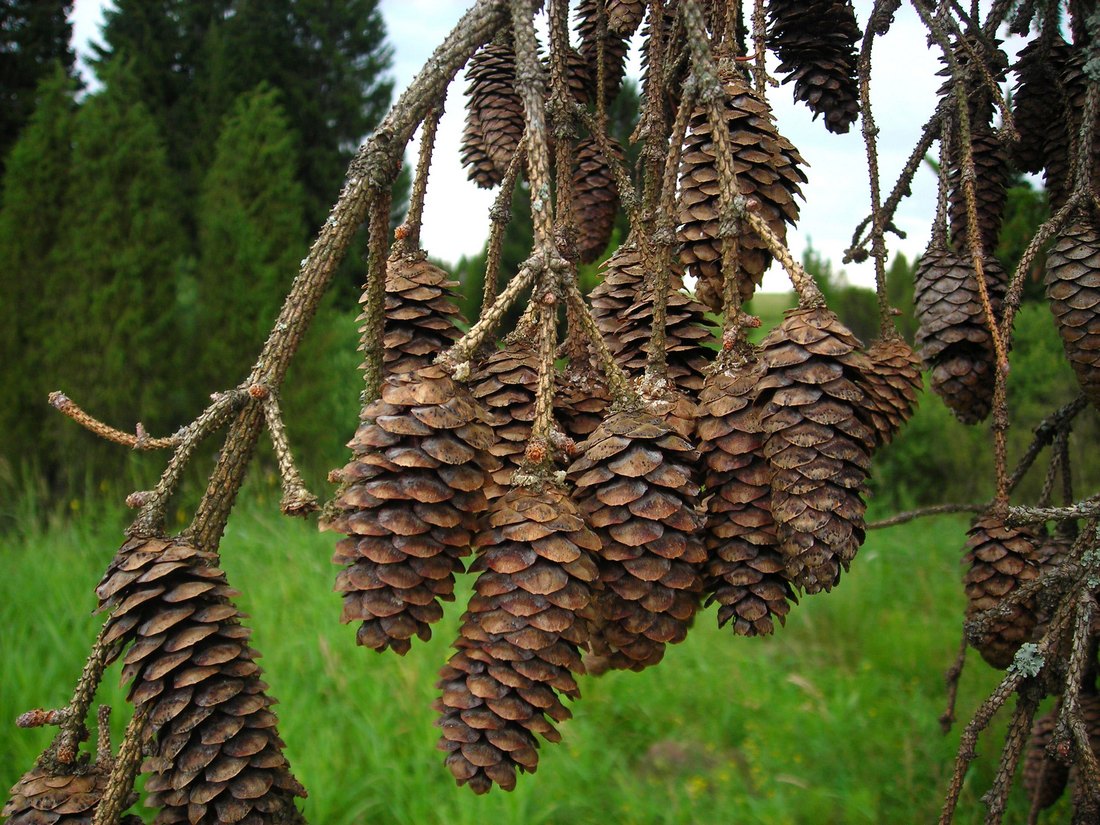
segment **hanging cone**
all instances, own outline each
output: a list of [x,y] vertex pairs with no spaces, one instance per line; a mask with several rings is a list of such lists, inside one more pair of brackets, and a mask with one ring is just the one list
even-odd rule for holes
[[823,115],[826,128],[833,133],[846,133],[859,114],[859,93],[856,69],[857,57],[855,45],[861,34],[850,0],[768,0],[767,46],[775,52],[780,62],[777,73],[785,75],[784,83],[794,83],[794,98],[806,104],[815,116]]
[[1020,139],[1011,149],[1012,162],[1020,172],[1038,173],[1045,169],[1054,133],[1060,133],[1059,142],[1065,143],[1065,128],[1061,103],[1061,74],[1069,57],[1070,47],[1056,31],[1046,33],[1026,45],[1018,54],[1015,69],[1018,79],[1012,97],[1014,122]]
[[623,323],[627,310],[641,294],[645,272],[636,244],[629,242],[619,247],[602,265],[603,280],[588,294],[593,316],[601,333],[608,341],[609,347],[615,347],[614,338]]
[[757,405],[764,437],[763,452],[772,471],[771,507],[789,580],[809,593],[832,589],[864,540],[864,494],[874,434],[860,419],[866,399],[858,384],[871,365],[859,349],[860,343],[827,308],[802,308],[788,311],[784,319],[762,342],[761,357],[767,372],[758,385]]
[[571,362],[567,365],[565,371],[557,375],[554,400],[556,416],[564,433],[578,443],[588,437],[599,425],[606,416],[611,403],[611,398],[604,379],[590,357],[585,357],[583,361]]
[[770,635],[775,630],[775,618],[782,624],[796,597],[786,576],[784,559],[778,548],[775,524],[771,512],[771,473],[763,453],[763,436],[753,404],[757,386],[765,375],[764,364],[751,354],[747,362],[729,370],[710,374],[700,396],[700,415],[697,430],[705,471],[706,544],[708,555],[704,585],[708,604],[717,601],[719,627],[732,620],[734,633],[745,636]]
[[[1008,153],[997,134],[987,124],[973,126],[971,137],[972,157],[976,174],[974,185],[979,237],[984,252],[990,260],[997,246],[1007,197],[1007,189],[1011,182]],[[967,208],[962,183],[961,153],[954,153],[949,171],[949,213],[952,244],[963,256],[970,252]]]
[[530,439],[535,412],[535,396],[538,379],[538,360],[534,337],[527,338],[515,334],[504,347],[493,351],[479,364],[469,382],[472,395],[487,411],[495,436],[495,441],[488,451],[499,460],[500,467],[491,474],[495,485],[486,488],[486,494],[490,500],[502,495],[511,484],[511,477],[523,461],[525,447]]
[[917,356],[905,341],[899,338],[879,338],[866,351],[870,366],[857,382],[865,394],[864,419],[874,429],[874,442],[876,448],[890,442],[912,415],[922,386],[921,364]]
[[206,825],[228,822],[284,822],[295,817],[293,797],[307,795],[290,771],[270,707],[276,701],[267,695],[255,651],[248,646],[250,634],[231,598],[236,594],[217,565],[217,555],[200,551],[183,540],[151,539],[130,539],[119,551],[96,590],[102,606],[112,610],[104,640],[120,655],[126,643],[122,678],[131,682],[129,697],[138,711],[148,710],[147,729],[155,738],[154,750],[142,769],[151,775],[145,784],[148,806],[161,809],[155,821],[159,825],[182,822]]
[[479,575],[455,645],[457,651],[440,673],[441,698],[433,705],[442,714],[437,724],[443,731],[439,747],[449,754],[445,762],[460,785],[467,784],[478,794],[487,792],[494,783],[509,791],[516,786],[516,770],[534,772],[538,762],[536,733],[554,743],[562,738],[554,725],[571,717],[559,695],[577,699],[580,693],[573,674],[583,672],[579,649],[588,640],[585,619],[597,573],[594,555],[600,545],[563,488],[547,485],[542,491],[516,486],[493,504],[486,530],[477,536],[478,558],[470,568]]
[[467,171],[467,177],[481,188],[489,189],[498,185],[503,181],[504,170],[498,170],[488,152],[479,117],[476,113],[468,110],[460,148],[460,158],[462,165]]
[[501,463],[488,452],[495,440],[485,412],[468,393],[439,368],[431,365],[411,374],[388,377],[381,388],[381,398],[364,408],[361,425],[350,443],[354,458],[338,473],[343,486],[333,502],[333,515],[321,524],[322,528],[346,534],[337,544],[333,562],[347,567],[337,577],[335,589],[344,594],[342,622],[361,621],[356,642],[379,651],[391,648],[402,655],[410,649],[412,636],[430,639],[430,625],[442,617],[441,601],[453,600],[454,574],[462,569],[461,557],[468,555],[477,515],[488,507],[483,488]]
[[1057,720],[1058,707],[1034,721],[1027,748],[1022,773],[1023,785],[1032,804],[1040,810],[1048,808],[1055,804],[1064,792],[1069,776],[1069,769],[1066,764],[1056,759],[1047,751]]
[[[968,602],[966,613],[968,618],[996,606],[1004,598],[1026,582],[1038,578],[1040,570],[1038,561],[1039,537],[1029,528],[1007,528],[999,518],[988,515],[977,520],[968,533],[964,562],[968,567],[964,581]],[[1005,669],[1010,665],[1021,645],[1031,639],[1037,623],[1035,607],[1031,602],[1014,607],[1008,618],[997,620],[976,647],[984,660],[994,668]]]
[[[916,337],[919,353],[926,367],[932,371],[931,386],[962,423],[975,424],[985,419],[991,410],[995,379],[995,357],[992,340],[983,309],[974,270],[967,256],[960,255],[933,243],[921,258],[915,276],[916,314],[920,324]],[[991,256],[985,262],[987,288],[995,317],[999,316],[1004,289],[1004,271]]]
[[[479,134],[481,139],[480,150],[490,159],[500,177],[506,171],[523,135],[525,126],[523,104],[515,88],[515,56],[509,45],[488,44],[474,55],[467,70],[467,120],[464,143],[469,140],[471,147]],[[480,156],[471,148],[468,153],[473,163],[466,161],[467,152],[464,148],[464,162],[470,170],[470,179],[475,180],[474,171],[480,168]]]
[[[575,27],[580,42],[579,51],[587,64],[594,90],[598,82],[599,58],[599,33],[597,0],[581,0],[576,8],[577,20]],[[626,59],[629,48],[629,40],[608,30],[603,44],[605,96],[605,102],[610,103],[617,95],[626,71]]]
[[[580,262],[586,264],[596,261],[607,247],[611,239],[619,204],[619,197],[611,170],[594,140],[585,137],[577,146],[575,171],[573,177],[573,204],[577,225],[577,249]],[[608,138],[619,162],[623,160],[622,151],[612,138]]]
[[568,470],[577,490],[578,505],[601,540],[600,577],[602,588],[594,603],[600,639],[592,639],[595,652],[607,657],[610,668],[639,670],[661,661],[666,645],[683,641],[698,606],[705,553],[699,533],[703,522],[695,510],[698,488],[694,467],[697,456],[690,444],[659,419],[645,413],[619,412],[610,416],[580,447],[582,455]]
[[[777,132],[768,105],[756,97],[741,74],[734,74],[724,84],[725,97],[723,104],[731,139],[733,168],[737,175],[739,194],[759,202],[756,212],[782,241],[786,239],[786,225],[797,222],[799,209],[796,198],[801,196],[800,184],[807,180],[800,167],[804,162],[795,147]],[[682,243],[681,260],[697,280],[696,291],[702,301],[718,313],[722,307],[721,240],[719,236],[719,193],[722,185],[715,162],[716,153],[705,109],[697,108],[691,118],[680,167],[681,201],[679,239]],[[737,238],[738,268],[734,275],[743,301],[749,300],[771,262],[771,256],[764,241],[744,225]]]
[[570,47],[566,53],[566,61],[565,76],[566,84],[574,100],[581,105],[585,105],[594,98],[595,91],[595,81],[591,74],[588,63],[578,50]]
[[1044,283],[1066,355],[1085,394],[1094,405],[1100,408],[1100,232],[1093,221],[1085,219],[1074,222],[1062,230],[1048,254]]
[[644,0],[606,0],[607,26],[609,31],[621,37],[628,38],[635,32],[645,16],[647,4]]
[[[10,796],[0,813],[8,825],[91,825],[98,804],[108,786],[110,767],[84,764],[77,766],[64,766],[63,770],[56,770],[41,764],[24,774],[11,789]],[[141,825],[141,820],[133,816],[124,816],[119,825]],[[134,793],[124,806],[129,808],[138,798]]]
[[[383,362],[384,374],[403,374],[430,365],[438,355],[456,341],[460,333],[455,321],[464,321],[457,307],[454,289],[459,283],[450,279],[447,273],[424,258],[418,260],[394,255],[389,261],[385,291],[385,324]],[[368,299],[364,294],[361,304]]]
[[[1064,101],[1064,107],[1057,118],[1045,124],[1049,128],[1048,136],[1046,165],[1044,179],[1052,214],[1064,205],[1073,188],[1073,163],[1080,134],[1089,81],[1085,73],[1086,49],[1071,48],[1067,55],[1061,74],[1060,93],[1056,99]],[[1100,121],[1092,137],[1091,155],[1093,186],[1100,178]]]

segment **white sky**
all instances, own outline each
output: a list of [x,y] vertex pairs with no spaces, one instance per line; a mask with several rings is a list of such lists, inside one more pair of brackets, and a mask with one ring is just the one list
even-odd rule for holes
[[[799,256],[809,242],[838,268],[855,226],[869,211],[867,171],[860,124],[857,120],[847,135],[832,135],[819,121],[812,122],[808,108],[793,103],[791,85],[782,85],[769,93],[780,131],[792,141],[809,164],[798,229],[789,233],[788,242]],[[936,105],[937,50],[929,48],[917,14],[906,4],[898,13],[888,36],[876,40],[872,98],[873,113],[879,130],[879,157],[885,195],[892,188],[893,180],[915,144],[922,126]],[[433,256],[450,261],[479,252],[487,235],[492,194],[467,182],[459,158],[463,113],[462,81],[449,94],[446,112],[441,122],[428,191],[422,237],[424,246]],[[394,54],[393,74],[398,92],[407,85],[468,6],[463,0],[381,0],[381,8]],[[922,168],[914,182],[912,196],[902,203],[894,222],[909,235],[903,241],[888,235],[891,253],[919,254],[927,243],[935,202],[935,181],[932,172]],[[106,0],[74,0],[74,40],[79,54],[87,51],[87,42],[97,37]],[[843,267],[854,284],[873,285],[873,267],[868,263]],[[765,279],[765,289],[777,290],[788,288],[775,266]],[[858,19],[862,24],[871,8],[870,0],[854,0]],[[639,75],[637,48],[632,52],[632,75]],[[410,163],[415,162],[416,141],[407,155]],[[1020,45],[1010,41],[1006,46],[1011,55]]]

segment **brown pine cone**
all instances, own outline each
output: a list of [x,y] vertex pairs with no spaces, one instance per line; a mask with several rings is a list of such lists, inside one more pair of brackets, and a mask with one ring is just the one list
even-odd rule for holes
[[[68,766],[56,770],[41,764],[24,774],[11,789],[10,796],[0,813],[8,825],[91,825],[97,806],[108,786],[110,767],[84,764]],[[125,816],[119,825],[141,825],[141,820],[133,816]],[[129,807],[137,798],[135,793],[124,807]]]
[[[1012,97],[1013,117],[1020,139],[1011,149],[1012,159],[1018,170],[1037,174],[1045,168],[1053,132],[1064,133],[1065,128],[1061,102],[1062,87],[1061,76],[1069,57],[1070,47],[1057,32],[1050,32],[1029,42],[1018,54],[1014,69],[1018,78]],[[1059,139],[1064,142],[1064,135]]]
[[771,472],[763,453],[763,435],[753,403],[758,385],[765,374],[764,364],[750,353],[745,362],[729,370],[709,374],[700,396],[700,414],[697,430],[705,471],[706,544],[708,555],[704,585],[708,604],[717,600],[719,627],[732,620],[735,634],[747,636],[769,635],[775,631],[774,618],[782,624],[796,598],[785,573],[785,560],[779,551],[775,525],[771,512]]
[[236,594],[217,565],[217,554],[200,551],[182,539],[130,539],[119,551],[96,590],[102,606],[113,609],[104,638],[118,656],[125,650],[122,678],[131,682],[129,697],[139,712],[148,709],[147,728],[155,738],[154,752],[146,761],[148,806],[160,808],[157,825],[182,822],[204,825],[227,822],[289,822],[295,815],[293,797],[307,795],[289,769],[270,707],[276,701],[268,696],[256,659],[260,655],[248,645],[250,634],[231,598]]
[[[414,371],[433,362],[435,357],[456,341],[461,333],[454,322],[463,320],[456,303],[457,297],[454,289],[459,283],[450,279],[447,273],[424,258],[416,259],[394,256],[389,260],[385,290],[385,321],[383,367],[386,374],[399,374]],[[360,303],[366,303],[365,293]]]
[[[525,126],[523,104],[515,88],[515,56],[510,46],[492,43],[485,46],[474,55],[467,70],[467,123],[464,139],[472,146],[479,135],[481,140],[479,148],[490,159],[500,177],[506,171],[523,135]],[[471,179],[475,179],[474,171],[480,168],[480,156],[471,148],[469,156],[473,162],[464,161],[471,169]]]
[[635,32],[645,16],[647,4],[644,0],[606,0],[607,26],[609,31],[622,37],[628,38]]
[[[967,619],[998,605],[1001,600],[1023,584],[1038,577],[1041,570],[1038,559],[1040,539],[1031,529],[1006,527],[1001,519],[988,515],[977,520],[968,533],[964,562],[968,567],[964,581],[968,602],[966,613]],[[984,660],[994,668],[1005,669],[1010,665],[1021,645],[1031,639],[1037,623],[1035,606],[1031,601],[1014,607],[1008,618],[995,620],[976,647]]]
[[866,398],[858,383],[870,365],[854,335],[827,308],[802,308],[788,311],[784,319],[762,342],[761,357],[767,372],[758,385],[757,405],[764,437],[763,452],[772,471],[771,507],[789,579],[808,593],[832,589],[864,540],[864,494],[874,434],[860,419]]
[[[597,0],[580,0],[576,8],[577,20],[575,27],[580,43],[579,50],[581,55],[586,61],[594,90],[598,82],[599,60],[599,29]],[[626,59],[629,48],[628,38],[615,34],[608,28],[603,45],[604,65],[605,102],[609,103],[616,98],[626,72]]]
[[859,93],[856,72],[857,55],[855,45],[861,35],[850,0],[768,0],[768,15],[767,46],[775,52],[780,61],[778,72],[785,75],[784,83],[794,83],[794,98],[804,102],[816,116],[823,114],[826,128],[833,133],[846,133],[859,114]]
[[[1060,117],[1048,123],[1047,159],[1044,175],[1051,211],[1056,212],[1067,200],[1072,190],[1074,182],[1072,172],[1086,101],[1089,82],[1085,73],[1086,49],[1074,48],[1068,52],[1061,74],[1061,94],[1057,98],[1065,101]],[[1091,153],[1092,163],[1092,182],[1100,181],[1100,121],[1092,137]]]
[[[725,98],[723,104],[731,139],[732,159],[740,194],[757,202],[756,212],[782,241],[786,239],[786,225],[797,222],[799,209],[796,198],[801,197],[800,184],[807,180],[799,166],[805,162],[791,143],[777,132],[768,105],[757,97],[741,74],[733,74],[724,83]],[[701,300],[716,312],[722,311],[723,280],[719,231],[719,194],[721,183],[716,163],[716,152],[706,111],[700,107],[692,114],[680,166],[681,202],[678,237],[682,243],[681,260],[697,280],[696,290]],[[771,255],[764,241],[747,227],[743,227],[737,241],[737,270],[734,274],[743,302],[749,300],[771,262]]]
[[489,451],[495,440],[485,412],[464,387],[457,384],[437,366],[385,379],[380,398],[364,408],[361,425],[350,443],[354,456],[340,473],[342,487],[334,501],[333,514],[320,526],[346,535],[337,544],[333,562],[347,567],[338,575],[335,589],[344,594],[342,622],[361,621],[356,642],[380,651],[390,648],[403,655],[410,649],[412,636],[430,639],[430,625],[442,617],[441,601],[453,601],[454,575],[463,568],[461,558],[468,554],[477,517],[488,505],[483,489],[501,463]]
[[[575,162],[573,204],[577,227],[577,250],[580,262],[585,264],[595,262],[607,247],[611,239],[619,204],[619,195],[611,170],[595,141],[590,138],[586,138],[578,143]],[[623,159],[622,151],[612,138],[608,138],[619,162]]]
[[627,311],[641,294],[646,272],[636,245],[629,241],[618,248],[602,265],[603,279],[588,295],[593,316],[601,333],[609,342],[609,346],[614,346],[612,340],[622,325]]
[[588,437],[599,425],[606,416],[611,403],[611,398],[599,369],[587,358],[579,363],[570,362],[563,373],[557,376],[554,402],[556,415],[564,433],[578,443]]
[[[1011,182],[1008,152],[995,131],[986,124],[975,124],[971,133],[971,149],[975,172],[974,186],[979,239],[984,252],[989,259],[997,246],[1007,197],[1007,189]],[[970,253],[968,212],[962,184],[962,154],[956,151],[949,161],[948,181],[949,189],[949,215],[952,244],[964,257]]]
[[[995,379],[995,355],[991,336],[981,301],[976,276],[968,256],[958,254],[934,242],[920,259],[915,276],[916,314],[920,324],[916,337],[919,353],[926,367],[932,371],[931,387],[963,423],[974,424],[984,420],[991,410]],[[1005,273],[991,256],[984,261],[987,288],[995,318],[999,315],[1004,291]]]
[[494,350],[477,367],[470,379],[469,385],[472,395],[486,410],[495,435],[495,441],[488,451],[500,461],[500,467],[492,473],[493,485],[486,488],[486,495],[491,500],[503,494],[510,485],[512,476],[523,461],[525,448],[530,438],[535,412],[535,397],[538,380],[538,360],[534,338],[515,335],[502,348]]
[[488,152],[479,117],[476,113],[468,109],[460,147],[460,159],[463,167],[467,169],[467,177],[481,188],[489,189],[501,184],[505,170],[498,170]]
[[683,641],[698,606],[705,552],[700,535],[702,520],[695,510],[699,487],[694,470],[697,455],[689,442],[673,431],[670,425],[645,413],[619,412],[609,416],[581,446],[582,455],[568,470],[577,490],[578,505],[601,540],[600,577],[602,591],[596,595],[594,653],[607,656],[610,668],[640,670],[661,660],[666,645]]
[[586,616],[597,574],[594,555],[600,544],[563,488],[547,484],[542,490],[516,486],[494,502],[486,530],[477,535],[478,558],[470,568],[479,575],[455,645],[457,651],[440,673],[441,698],[433,705],[442,714],[437,724],[444,731],[438,747],[449,753],[445,762],[460,785],[467,784],[477,793],[486,793],[494,783],[508,791],[516,786],[516,770],[535,772],[538,760],[536,733],[553,743],[561,739],[553,723],[571,717],[558,694],[577,699],[580,695],[573,673],[584,673],[579,649],[587,642]]
[[1085,394],[1094,405],[1100,408],[1100,232],[1092,220],[1080,219],[1061,230],[1048,254],[1044,283],[1066,355]]
[[1057,721],[1058,707],[1034,721],[1027,748],[1022,773],[1022,782],[1030,800],[1040,810],[1048,808],[1055,804],[1064,792],[1069,776],[1069,769],[1066,764],[1054,758],[1047,750]]
[[874,439],[876,448],[890,442],[912,415],[922,386],[921,364],[919,358],[902,338],[891,337],[877,339],[866,351],[871,366],[857,382],[867,397],[863,409],[864,419],[874,431]]

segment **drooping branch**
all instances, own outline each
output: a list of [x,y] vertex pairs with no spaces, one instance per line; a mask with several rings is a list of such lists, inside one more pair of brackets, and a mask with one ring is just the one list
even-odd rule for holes
[[181,438],[179,434],[167,437],[150,437],[140,422],[136,425],[134,434],[119,430],[98,420],[82,409],[66,395],[59,391],[53,391],[48,398],[50,405],[86,429],[105,440],[122,445],[136,451],[146,451],[175,448],[180,442]]

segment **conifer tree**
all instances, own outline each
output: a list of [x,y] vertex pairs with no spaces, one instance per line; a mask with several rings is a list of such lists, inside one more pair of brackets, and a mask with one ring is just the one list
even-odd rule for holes
[[69,172],[74,111],[73,94],[75,85],[62,64],[58,62],[39,85],[35,110],[9,156],[3,183],[6,195],[0,218],[0,351],[0,427],[5,436],[0,443],[0,456],[14,463],[33,456],[47,393],[51,390],[43,357],[44,342],[56,332],[56,326],[40,300],[41,292],[53,275],[48,259],[56,240]]
[[[168,379],[194,355],[180,350],[175,332],[176,273],[185,247],[179,220],[179,203],[163,140],[148,109],[135,98],[133,67],[123,64],[107,67],[105,89],[85,100],[75,122],[71,174],[62,212],[60,234],[50,260],[52,270],[44,298],[54,319],[53,332],[46,341],[52,381],[104,419],[132,428],[135,417],[153,430],[170,432],[181,423],[181,396]],[[84,438],[56,422],[58,454],[70,476],[91,458]],[[65,449],[70,441],[81,449]]]

